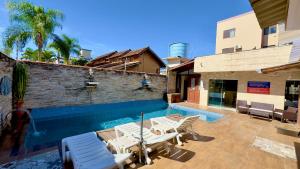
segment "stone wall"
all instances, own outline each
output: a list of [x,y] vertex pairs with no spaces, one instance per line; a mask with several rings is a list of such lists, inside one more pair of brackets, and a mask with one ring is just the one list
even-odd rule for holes
[[[0,82],[2,77],[7,76],[10,80],[12,79],[13,67],[14,63],[15,65],[15,61],[7,56],[3,54],[0,51]],[[11,92],[7,95],[2,95],[0,92],[0,113],[3,113],[0,117],[5,118],[8,113],[11,112],[12,108],[12,92],[10,91]]]
[[141,83],[145,73],[128,72],[97,69],[93,68],[94,81],[99,83],[96,88],[86,88],[86,82],[89,81],[89,68],[80,66],[72,66],[32,62],[23,62],[29,65],[30,78],[24,100],[26,107],[30,108],[51,107],[72,105],[95,104],[141,100],[162,99],[166,89],[167,81],[165,76],[152,74],[148,74],[149,80],[151,83],[152,90],[141,89]]

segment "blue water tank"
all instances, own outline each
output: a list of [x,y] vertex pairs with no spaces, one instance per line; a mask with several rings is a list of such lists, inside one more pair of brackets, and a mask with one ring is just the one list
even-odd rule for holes
[[181,57],[187,57],[187,52],[188,44],[186,43],[173,43],[172,45],[171,43],[169,50],[170,50],[169,52],[169,56],[174,57],[180,56]]

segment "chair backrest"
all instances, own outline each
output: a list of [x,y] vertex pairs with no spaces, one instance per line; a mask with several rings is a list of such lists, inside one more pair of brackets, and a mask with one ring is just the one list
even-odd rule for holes
[[193,123],[198,119],[199,119],[200,116],[198,115],[194,116],[190,116],[183,119],[179,121],[179,123],[177,129],[183,129],[187,127],[188,126],[192,125],[192,123]]
[[245,100],[237,100],[237,104],[235,105],[240,106],[245,106],[246,108],[247,104],[247,101]]
[[286,111],[290,113],[297,113],[298,112],[298,108],[292,107],[288,107]]
[[251,102],[251,108],[255,108],[267,110],[272,110],[273,112],[274,109],[274,105],[272,104],[265,103],[255,102]]
[[[124,134],[128,136],[132,136],[136,138],[140,138],[140,136],[141,126],[140,126],[135,123],[131,122],[132,123],[122,124],[124,125],[115,126],[115,130],[116,129],[120,131],[124,133],[122,134]],[[150,131],[152,130],[148,130],[150,129],[144,127],[143,130],[143,138],[146,139],[154,136],[155,134]]]

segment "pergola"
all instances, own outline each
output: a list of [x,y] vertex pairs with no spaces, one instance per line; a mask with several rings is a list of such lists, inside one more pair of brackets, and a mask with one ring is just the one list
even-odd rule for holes
[[[282,65],[261,69],[261,72],[265,74],[277,72],[286,71],[299,71],[300,73],[300,61],[296,61],[298,62],[294,62]],[[300,92],[299,90],[299,94],[298,98],[299,96],[298,107],[298,117],[297,121],[300,126],[300,101],[299,103],[300,99]]]

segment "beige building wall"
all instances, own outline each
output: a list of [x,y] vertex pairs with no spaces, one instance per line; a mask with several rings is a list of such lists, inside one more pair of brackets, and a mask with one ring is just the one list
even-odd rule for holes
[[286,46],[267,48],[260,49],[256,50],[245,51],[233,53],[223,54],[208,56],[198,57],[195,59],[194,70],[196,73],[211,72],[237,71],[255,71],[258,69],[285,64],[289,62],[290,55],[291,53],[292,45],[286,45]]
[[[247,72],[229,72],[207,73],[201,73],[200,98],[200,105],[204,106],[208,106],[209,90],[209,80],[211,79],[234,80],[238,80],[238,87],[237,100],[247,100],[248,104],[252,102],[258,102],[274,104],[276,108],[284,109],[285,89],[285,84],[287,80],[300,80],[300,72],[285,72],[269,74],[260,74],[253,71]],[[248,81],[266,81],[271,83],[270,90],[270,95],[263,94],[259,94],[247,93],[247,85]]]
[[[227,48],[239,46],[243,47],[242,48],[242,50],[250,50],[254,48],[261,48],[262,36],[262,30],[260,27],[255,14],[252,10],[251,12],[246,13],[223,20],[218,22],[217,24],[216,45],[216,51],[215,49],[216,54],[222,53],[222,49]],[[235,36],[236,37],[223,39],[223,34],[224,30],[233,29],[231,28],[235,28]]]
[[289,8],[288,12],[287,25],[286,27],[287,31],[295,30],[299,30],[300,28],[300,1],[298,0],[289,0]]
[[263,35],[262,38],[262,47],[274,46],[278,46],[279,38],[279,33],[280,35],[279,31],[280,27],[279,29],[279,24],[277,24],[276,27],[276,33],[271,34],[267,35]]

